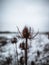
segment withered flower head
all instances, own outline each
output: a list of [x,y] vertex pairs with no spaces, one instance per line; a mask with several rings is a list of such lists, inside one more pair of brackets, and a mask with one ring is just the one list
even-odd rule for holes
[[29,38],[30,34],[28,27],[25,26],[22,32],[23,37],[25,38]]

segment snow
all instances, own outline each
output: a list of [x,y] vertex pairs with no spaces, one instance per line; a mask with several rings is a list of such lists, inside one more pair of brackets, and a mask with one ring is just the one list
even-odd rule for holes
[[[38,58],[38,62],[37,62],[38,64],[39,60],[43,58],[43,57],[47,57],[47,55],[49,55],[48,53],[49,53],[49,51],[47,54],[44,54],[43,50],[45,45],[48,43],[49,45],[49,38],[48,40],[47,36],[43,35],[37,35],[37,37],[33,40],[31,42],[31,46],[30,48],[29,46],[28,52],[28,62],[35,61],[36,58]],[[24,39],[22,40],[23,39],[18,39],[18,42],[16,44],[12,44],[11,42],[6,44],[5,46],[1,47],[0,48],[1,50],[2,48],[3,52],[0,52],[0,61],[3,60],[5,60],[6,57],[12,56],[13,60],[12,62],[14,62],[14,58],[16,61],[17,57],[16,51],[16,47],[17,45],[18,58],[19,60],[21,56],[24,55],[24,50],[21,50],[19,47],[20,43],[24,41]],[[37,51],[40,51],[41,53],[40,57],[37,57]],[[30,40],[28,40],[29,45],[30,46]],[[42,62],[43,63],[45,60],[42,61]]]

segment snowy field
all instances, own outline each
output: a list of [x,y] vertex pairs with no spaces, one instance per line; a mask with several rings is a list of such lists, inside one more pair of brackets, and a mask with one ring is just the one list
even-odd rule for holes
[[[29,49],[27,50],[28,54],[27,52],[28,58],[27,57],[28,61],[28,65],[31,65],[31,61],[34,61],[35,63],[35,65],[41,65],[45,63],[45,64],[48,63],[49,63],[49,40],[47,36],[46,35],[42,35],[38,34],[35,39],[31,40],[32,41],[28,40],[28,43]],[[20,42],[21,44],[24,40],[25,42],[25,39],[18,39],[17,37],[17,41],[18,40],[16,44],[12,44],[10,40],[6,40],[8,41],[6,45],[2,46],[0,46],[0,65],[18,65],[17,62],[18,61],[19,61],[21,56],[23,56],[21,55],[25,56],[25,53],[23,49],[22,51],[20,47],[19,49]],[[14,38],[12,37],[16,37],[16,35],[14,33],[13,35],[9,36],[11,35],[3,35],[9,39]],[[10,64],[6,64],[7,59],[10,60],[11,60],[11,62],[7,62]],[[40,54],[39,55],[37,54],[38,50]],[[0,35],[0,36],[4,36],[2,35],[4,34]],[[17,51],[16,53],[16,49],[17,47]],[[17,61],[17,56],[18,58],[18,59]],[[18,52],[18,56],[17,55]],[[1,43],[0,42],[0,44],[1,44]]]

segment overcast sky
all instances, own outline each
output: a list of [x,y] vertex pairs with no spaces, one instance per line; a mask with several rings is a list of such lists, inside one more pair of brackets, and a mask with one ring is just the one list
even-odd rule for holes
[[1,4],[0,9],[0,31],[17,31],[16,25],[17,26],[22,30],[25,25],[33,27],[35,31],[38,31],[39,28],[39,31],[49,31],[49,0],[0,0],[0,6]]

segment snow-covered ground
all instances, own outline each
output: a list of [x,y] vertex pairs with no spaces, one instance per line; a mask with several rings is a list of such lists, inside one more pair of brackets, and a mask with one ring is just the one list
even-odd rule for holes
[[[42,63],[40,62],[45,63],[46,61],[46,57],[49,56],[49,52],[45,53],[43,52],[45,52],[44,49],[45,45],[48,44],[49,44],[49,40],[46,35],[40,35],[38,34],[35,39],[31,40],[32,41],[28,40],[29,49],[28,50],[28,54],[27,52],[28,56],[28,65],[30,65],[31,61],[33,61],[37,63],[35,64],[40,63]],[[5,45],[0,47],[0,65],[6,65],[3,63],[7,60],[5,59],[9,57],[13,59],[12,60],[11,65],[15,65],[17,62],[17,54],[18,52],[18,61],[23,54],[24,57],[24,50],[21,50],[19,47],[20,43],[26,40],[22,39],[18,39],[18,42],[16,44],[12,44],[11,41],[9,42]],[[40,56],[37,55],[37,51],[41,52],[40,53]],[[16,46],[17,47],[17,53],[16,51]],[[30,45],[31,43],[31,47]],[[8,36],[8,38],[9,38],[9,37]],[[45,59],[44,60],[44,58],[45,58]]]

